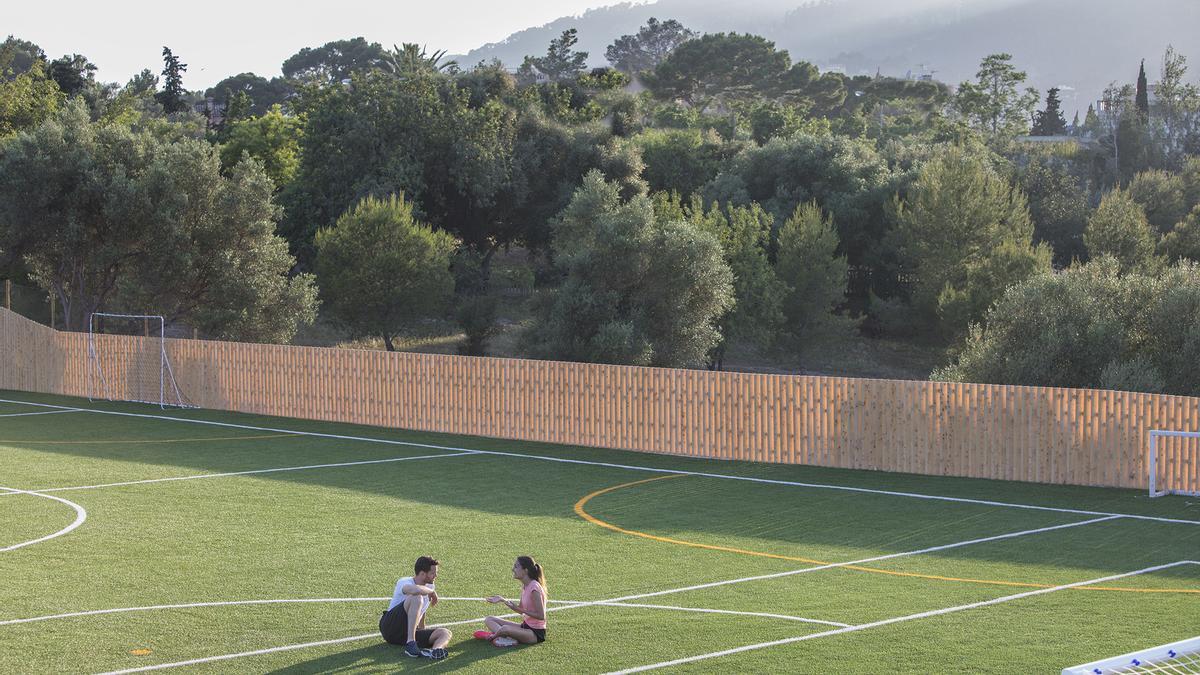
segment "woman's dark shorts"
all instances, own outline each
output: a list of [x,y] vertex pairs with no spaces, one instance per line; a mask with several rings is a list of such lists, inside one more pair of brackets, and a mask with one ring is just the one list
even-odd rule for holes
[[546,641],[546,629],[542,628],[534,628],[530,626],[525,622],[522,622],[521,627],[522,628],[529,630],[535,634],[538,644]]

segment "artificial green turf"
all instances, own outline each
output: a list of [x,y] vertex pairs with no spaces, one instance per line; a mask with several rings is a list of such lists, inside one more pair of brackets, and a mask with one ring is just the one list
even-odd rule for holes
[[[519,592],[509,573],[513,556],[529,552],[546,566],[553,600],[598,600],[810,567],[802,562],[651,540],[600,528],[574,514],[576,501],[599,490],[656,476],[632,469],[487,455],[474,455],[51,492],[88,509],[87,523],[62,537],[0,554],[0,621],[74,611],[195,602],[303,598],[374,598],[386,596],[417,555],[429,553],[442,559],[439,589],[448,598]],[[594,496],[586,512],[619,528],[687,542],[793,558],[846,561],[1085,520],[1083,515],[688,476],[634,485]],[[1200,596],[1180,593],[1143,594],[1067,590],[993,606],[697,662],[683,671],[906,672],[1044,672],[1200,633]],[[454,450],[299,436],[252,438],[269,432],[85,413],[0,418],[0,486],[45,489],[225,472],[447,454]],[[376,638],[192,666],[193,671],[384,672],[407,670],[602,672],[828,630],[829,626],[767,618],[614,607],[558,609],[551,616],[551,641],[539,647],[501,650],[469,639],[477,624],[457,626],[449,660],[439,663],[409,660]],[[0,625],[0,672],[96,672],[373,633],[383,600],[357,602],[169,609]],[[1200,520],[1200,507],[1182,497],[1147,500],[1136,492],[692,459],[191,410],[163,412],[144,406],[1,392],[3,398],[550,457]],[[1200,526],[1123,519],[866,564],[877,569],[918,574],[1048,584],[1070,583],[1200,556]],[[640,603],[769,613],[856,624],[996,598],[1031,589],[833,569],[634,600]],[[0,548],[52,533],[75,519],[69,506],[29,495],[0,496]],[[1200,590],[1200,565],[1117,581],[1125,587]],[[430,622],[476,620],[496,609],[477,600],[448,600],[432,610]],[[37,409],[0,403],[0,414]]]

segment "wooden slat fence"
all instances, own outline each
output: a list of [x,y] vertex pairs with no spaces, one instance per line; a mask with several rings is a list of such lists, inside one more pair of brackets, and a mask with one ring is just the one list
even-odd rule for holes
[[[1200,398],[1096,390],[736,373],[186,340],[168,340],[167,349],[181,388],[194,403],[206,408],[420,430],[703,457],[1067,484],[1146,488],[1146,453],[1149,429],[1200,431]],[[55,331],[0,308],[0,389],[87,396],[86,334]],[[1200,443],[1195,439],[1162,439],[1160,481],[1173,489],[1200,490]],[[114,361],[104,366],[111,385],[134,379]],[[108,337],[138,343],[143,337]]]

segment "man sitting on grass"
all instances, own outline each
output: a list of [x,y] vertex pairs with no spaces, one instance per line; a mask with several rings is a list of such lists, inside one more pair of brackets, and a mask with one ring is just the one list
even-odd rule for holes
[[428,609],[438,603],[438,597],[433,585],[437,576],[439,562],[431,557],[421,555],[414,564],[414,576],[401,578],[397,581],[392,599],[387,610],[381,617],[379,626],[382,636],[388,643],[405,646],[405,654],[411,657],[445,658],[447,654],[446,647],[452,635],[448,629],[443,628],[425,629],[425,616]]

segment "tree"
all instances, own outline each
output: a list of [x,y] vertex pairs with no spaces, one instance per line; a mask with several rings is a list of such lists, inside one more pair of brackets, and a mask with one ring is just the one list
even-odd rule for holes
[[766,348],[774,344],[785,319],[782,305],[787,288],[780,280],[769,259],[768,253],[774,217],[758,205],[722,207],[715,202],[706,209],[698,194],[685,201],[666,193],[656,193],[654,199],[656,217],[663,222],[684,221],[717,237],[733,277],[733,305],[718,321],[721,339],[709,354],[708,365],[710,369],[721,370],[729,344],[736,343]]
[[1172,263],[1182,258],[1200,262],[1200,204],[1192,209],[1187,217],[1177,224],[1171,231],[1166,234],[1160,242],[1159,251]]
[[55,113],[64,98],[56,83],[44,75],[43,66],[39,63],[34,63],[29,69],[10,79],[0,78],[0,139],[19,131],[34,128]]
[[1185,208],[1190,209],[1200,204],[1200,156],[1193,156],[1185,159],[1180,174],[1183,184],[1183,191]]
[[1054,263],[1063,268],[1076,259],[1085,259],[1087,254],[1082,237],[1089,213],[1087,192],[1077,179],[1066,170],[1049,159],[1034,158],[1021,174],[1020,184],[1027,197],[1034,226],[1034,242],[1046,242],[1054,250]]
[[[718,201],[724,204],[748,205],[757,201],[781,223],[791,216],[798,205],[815,200],[830,215],[838,232],[841,250],[852,267],[874,267],[891,254],[891,244],[885,236],[888,227],[885,205],[898,188],[895,177],[872,143],[865,139],[849,139],[842,136],[801,132],[785,138],[774,138],[762,147],[747,149],[736,156],[701,190],[706,202]],[[894,294],[894,275],[861,275],[859,284],[851,288],[851,306],[860,306],[866,301],[868,286],[889,297]]]
[[898,238],[903,260],[916,277],[911,295],[913,307],[927,317],[939,317],[949,335],[965,330],[968,322],[978,320],[1007,285],[1021,280],[1037,269],[1049,269],[1051,254],[1048,248],[1031,246],[1033,227],[1024,195],[999,174],[980,153],[958,145],[941,148],[921,169],[907,199],[895,201]]
[[617,186],[607,182],[599,171],[591,171],[553,227],[556,260],[565,282],[535,306],[535,321],[525,336],[526,349],[536,357],[579,361],[674,367],[701,364],[721,338],[715,323],[732,304],[732,279],[716,237],[687,223],[657,220],[649,198],[641,194],[626,202],[621,199]]
[[551,82],[556,82],[575,78],[585,70],[588,56],[588,52],[576,51],[572,49],[578,41],[577,29],[571,28],[563,32],[561,36],[551,41],[544,57],[536,58],[531,61],[532,66],[548,77]]
[[300,142],[303,133],[301,119],[284,115],[278,104],[261,116],[233,122],[228,128],[225,142],[220,149],[222,164],[227,170],[236,165],[244,156],[249,155],[262,163],[265,171],[278,190],[292,183],[300,164]]
[[1149,120],[1150,109],[1149,104],[1147,80],[1145,70],[1144,60],[1142,60],[1140,65],[1136,84],[1135,101],[1138,117],[1142,124],[1146,124]]
[[1152,133],[1164,150],[1167,161],[1171,166],[1179,166],[1187,154],[1200,154],[1200,87],[1185,80],[1188,69],[1186,56],[1175,51],[1172,46],[1168,46],[1162,60],[1160,79],[1156,88],[1157,105]]
[[46,62],[46,53],[35,43],[10,36],[0,45],[0,79],[11,79],[26,73],[37,64],[45,66]]
[[656,97],[667,100],[681,100],[703,111],[715,102],[750,98],[777,94],[782,80],[792,65],[787,51],[776,50],[774,43],[760,36],[717,33],[684,42],[652,71],[645,74],[643,79]]
[[1011,63],[1012,55],[1004,53],[986,56],[981,63],[975,83],[965,82],[961,83],[953,105],[970,123],[993,139],[1013,137],[1028,129],[1030,119],[1038,99],[1037,91],[1029,88],[1019,92],[1019,86],[1026,81],[1026,72],[1017,70]]
[[1126,190],[1116,189],[1103,196],[1099,206],[1089,220],[1084,233],[1084,242],[1090,257],[1095,258],[1106,255],[1114,257],[1119,263],[1122,271],[1153,269],[1155,265],[1155,234],[1142,209]]
[[187,64],[182,63],[178,57],[174,55],[168,47],[164,46],[163,51],[164,68],[162,72],[163,80],[163,89],[155,97],[167,114],[182,112],[189,108],[185,97],[187,93],[183,86],[182,77],[187,68]]
[[91,123],[83,103],[75,102],[36,129],[11,137],[0,150],[0,249],[22,261],[38,284],[58,297],[67,329],[80,329],[92,311],[152,308],[170,323],[183,322],[225,339],[289,341],[300,323],[313,321],[317,295],[311,276],[287,276],[294,263],[284,242],[273,234],[279,213],[271,198],[272,185],[256,162],[243,162],[223,177],[215,149],[205,141],[189,139],[164,142],[148,131],[135,131],[124,125]]
[[1129,84],[1118,86],[1113,82],[1103,91],[1101,102],[1101,111],[1103,115],[1099,123],[1102,131],[1101,143],[1111,146],[1114,171],[1118,184],[1122,173],[1122,148],[1129,150],[1128,133],[1122,134],[1123,126],[1127,130],[1135,117],[1133,103],[1134,89]]
[[1099,134],[1101,125],[1093,104],[1089,103],[1085,118],[1083,127],[1086,135],[1095,136]]
[[247,72],[225,78],[204,92],[204,96],[228,107],[234,98],[243,93],[250,98],[251,104],[247,111],[247,115],[262,116],[275,105],[283,106],[290,96],[295,94],[293,87],[283,78],[276,77],[269,80],[253,73]]
[[94,84],[94,78],[97,67],[84,56],[78,54],[65,55],[51,62],[49,66],[49,75],[57,84],[60,90],[68,97],[79,95],[90,85]]
[[357,73],[361,74],[373,69],[379,69],[385,61],[385,50],[377,43],[368,43],[362,36],[351,39],[332,41],[316,48],[305,47],[284,61],[281,68],[286,79],[319,84],[328,84],[339,83]]
[[1200,264],[1181,263],[1160,274],[1125,273],[1113,258],[1103,258],[1056,273],[1041,273],[1013,287],[988,311],[986,323],[972,328],[952,364],[933,373],[932,379],[954,381],[1058,387],[1126,389],[1194,396],[1200,392],[1200,378],[1194,365],[1200,357],[1200,343],[1194,338],[1200,331]]
[[456,87],[450,78],[417,77],[398,79],[379,70],[355,77],[353,88],[329,87],[301,103],[304,116],[300,163],[293,186],[281,196],[288,211],[283,230],[304,262],[311,262],[313,235],[317,229],[328,226],[362,197],[405,193],[420,218],[457,236],[469,245],[486,248],[510,243],[531,221],[511,220],[502,193],[514,178],[513,170],[516,117],[512,110],[493,100],[475,108],[469,105],[470,92]]
[[630,142],[638,149],[645,166],[642,175],[652,192],[664,191],[686,196],[696,193],[738,154],[745,146],[744,142],[726,142],[713,130],[703,131],[696,129],[649,129],[631,138]]
[[780,229],[775,272],[786,289],[782,306],[790,342],[798,348],[817,337],[838,328],[849,328],[850,322],[834,313],[846,299],[848,266],[846,258],[837,254],[839,244],[837,234],[831,221],[814,201],[800,205]]
[[447,53],[445,49],[436,51],[432,54],[427,54],[425,47],[412,43],[404,43],[402,47],[393,45],[393,49],[385,53],[382,64],[384,69],[396,76],[409,76],[420,73],[428,74],[445,72],[451,74],[458,73],[459,66],[456,60],[441,61]]
[[1127,189],[1130,198],[1142,207],[1148,221],[1158,234],[1165,234],[1188,213],[1189,206],[1185,201],[1185,185],[1182,176],[1161,170],[1148,170],[1136,174],[1130,182]]
[[694,38],[698,35],[674,19],[662,21],[652,17],[633,35],[622,35],[606,48],[606,58],[614,67],[623,72],[635,75],[644,71],[652,70],[668,57],[672,51],[685,42]]
[[450,270],[450,258],[457,244],[453,237],[443,231],[437,231],[415,220],[412,206],[401,194],[381,199],[367,197],[341,216],[333,227],[320,230],[316,236],[317,270],[325,306],[333,317],[356,337],[380,336],[388,351],[395,351],[393,341],[406,323],[417,319],[445,314],[453,292],[454,280]]
[[1047,92],[1045,109],[1037,113],[1031,134],[1035,136],[1050,136],[1063,134],[1067,131],[1067,126],[1060,109],[1061,103],[1058,96],[1059,88],[1050,88]]

